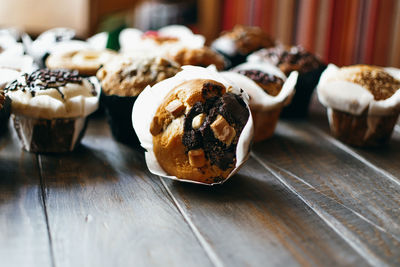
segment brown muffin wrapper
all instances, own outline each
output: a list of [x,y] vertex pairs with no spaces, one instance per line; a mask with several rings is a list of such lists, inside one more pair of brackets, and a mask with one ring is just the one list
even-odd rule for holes
[[283,107],[278,107],[278,108],[266,111],[253,110],[251,111],[254,123],[254,142],[258,142],[269,138],[273,136],[276,127],[282,108]]
[[11,104],[11,99],[8,97],[6,97],[3,107],[0,110],[0,134],[2,134],[7,129],[9,116],[10,116]]
[[87,117],[50,119],[41,119],[22,116],[12,114],[11,117],[17,134],[23,149],[24,149],[30,152],[45,153],[56,153],[72,151],[80,142],[86,128],[87,122]]
[[325,70],[326,66],[322,66],[310,72],[303,73],[299,73],[299,74],[295,88],[295,93],[291,103],[283,109],[282,113],[282,117],[287,118],[303,118],[307,117],[308,113],[309,105],[311,98],[313,92],[318,83],[320,77],[323,71]]
[[371,147],[383,145],[388,142],[390,138],[399,115],[377,116],[365,114],[360,115],[356,115],[329,108],[328,111],[328,118],[332,134],[340,140],[350,145],[362,147]]
[[104,105],[107,120],[114,138],[116,140],[138,150],[142,151],[142,148],[135,132],[132,125],[132,109],[135,102],[138,96],[133,96],[131,97],[127,96],[107,95],[102,93],[100,102]]

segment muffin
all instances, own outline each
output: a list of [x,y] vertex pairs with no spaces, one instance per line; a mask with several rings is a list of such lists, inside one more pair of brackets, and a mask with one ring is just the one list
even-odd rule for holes
[[221,73],[225,78],[231,81],[247,92],[250,98],[249,103],[254,123],[254,141],[256,142],[264,140],[271,137],[275,130],[282,108],[290,103],[295,92],[294,88],[297,80],[298,72],[292,72],[288,78],[275,66],[263,63],[245,63],[238,66],[232,71]]
[[63,70],[53,71],[46,69],[41,69],[28,74],[24,74],[5,88],[6,94],[12,101],[11,110],[13,123],[17,134],[24,149],[31,152],[47,153],[48,152],[61,152],[72,151],[79,143],[85,129],[87,116],[96,110],[98,106],[100,90],[100,85],[95,77],[86,78],[80,77],[76,71],[71,72]]
[[319,99],[322,104],[327,107],[330,126],[333,135],[345,143],[356,146],[378,146],[384,144],[389,140],[400,113],[400,74],[396,78],[384,69],[379,67],[363,65],[357,65],[339,68],[330,64],[327,69],[322,75],[319,83],[317,89]]
[[100,69],[97,74],[98,79],[101,81],[102,89],[101,101],[105,109],[107,118],[113,135],[115,139],[123,143],[139,148],[139,141],[132,127],[131,120],[131,113],[133,105],[139,95],[147,85],[151,86],[165,79],[173,76],[180,70],[180,66],[176,63],[161,57],[147,58],[134,60],[131,58],[124,57],[117,58]]
[[207,47],[196,48],[192,48],[182,47],[184,48],[174,49],[167,53],[167,57],[183,66],[184,65],[190,65],[206,67],[210,65],[214,65],[219,70],[223,70],[225,67],[225,61],[223,57],[219,54]]
[[57,53],[53,53],[48,56],[46,60],[46,64],[47,68],[52,69],[60,69],[77,70],[80,75],[92,76],[96,74],[99,68],[107,62],[111,60],[117,53],[110,50],[100,50],[87,49],[83,50],[62,51]]
[[192,66],[184,66],[182,71],[174,77],[159,83],[152,87],[147,87],[139,97],[133,108],[132,115],[133,125],[146,152],[146,161],[149,168],[153,173],[177,180],[206,184],[214,184],[221,183],[234,174],[247,158],[253,130],[252,121],[247,103],[246,94],[221,76],[215,70]]
[[287,117],[306,117],[308,113],[308,109],[312,93],[317,84],[321,74],[326,66],[316,57],[299,46],[285,47],[287,46],[277,46],[272,48],[263,49],[252,54],[248,57],[248,62],[265,62],[277,66],[287,76],[293,71],[297,71],[299,74],[296,86],[296,91],[292,103],[284,108],[282,112],[282,116]]
[[230,63],[228,67],[233,67],[242,63],[246,61],[246,57],[251,53],[260,49],[274,46],[274,40],[269,37],[261,28],[257,27],[244,26],[240,25],[236,25],[231,31],[222,32],[219,38],[218,38],[212,43],[211,47],[226,57]]
[[120,51],[133,57],[144,57],[165,56],[171,49],[185,48],[200,48],[204,46],[205,40],[204,36],[195,34],[187,27],[180,25],[172,25],[161,28],[157,31],[153,31],[143,32],[137,29],[132,28],[121,31],[119,38],[121,48]]

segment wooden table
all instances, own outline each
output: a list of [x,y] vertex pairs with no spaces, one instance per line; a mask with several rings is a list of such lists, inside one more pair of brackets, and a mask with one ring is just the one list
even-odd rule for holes
[[250,159],[238,174],[221,186],[209,187],[177,182],[151,175],[146,167],[143,155],[113,140],[103,117],[91,120],[81,147],[75,152],[62,155],[45,155],[28,153],[21,150],[15,135],[10,131],[0,139],[0,266],[241,266],[285,266],[296,265],[327,266],[350,265],[400,266],[400,129],[398,125],[389,146],[378,149],[360,149],[348,147],[330,136],[325,114],[315,114],[307,121],[281,121],[273,138],[254,146]]

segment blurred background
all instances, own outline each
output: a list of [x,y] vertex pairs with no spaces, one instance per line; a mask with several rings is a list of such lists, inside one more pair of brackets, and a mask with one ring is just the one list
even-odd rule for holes
[[185,0],[74,0],[0,0],[0,27],[15,27],[34,36],[52,27],[69,27],[75,29],[80,37],[85,38],[101,31],[111,31],[125,27],[134,27],[144,30],[153,30],[169,24],[183,24],[189,26],[193,31],[205,35],[209,43],[223,30],[229,30],[236,24],[259,26],[282,44],[300,44],[310,51],[316,53],[322,60],[340,65],[346,65],[360,63],[400,67],[400,0]]

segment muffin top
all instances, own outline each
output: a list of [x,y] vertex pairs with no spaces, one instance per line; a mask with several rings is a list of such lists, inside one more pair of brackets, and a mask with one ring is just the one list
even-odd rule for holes
[[394,78],[382,68],[374,66],[362,65],[355,65],[353,66],[343,67],[339,69],[336,76],[332,79],[337,80],[343,80],[355,83],[360,85],[367,89],[373,95],[375,100],[384,100],[390,98],[400,87],[400,80]]
[[[266,48],[274,46],[274,42],[261,28],[257,27],[253,27],[240,25],[236,25],[231,31],[222,32],[220,36],[213,44],[214,48],[230,55],[238,52],[239,54],[246,55],[262,48]],[[233,43],[233,47],[228,43]]]
[[152,58],[143,58],[139,59],[125,58],[119,58],[107,64],[97,72],[97,76],[101,82],[103,92],[107,95],[130,96],[136,96],[140,94],[146,86],[150,85],[151,86],[163,80],[173,76],[180,71],[180,65],[173,61],[160,57],[154,57]]
[[215,65],[218,70],[224,69],[225,63],[224,59],[221,55],[207,47],[195,48],[189,48],[185,47],[180,49],[171,51],[168,54],[168,58],[170,58],[176,62],[182,65],[192,65],[197,66],[206,67],[212,64]]
[[248,59],[250,61],[258,61],[267,62],[276,66],[277,66],[287,75],[291,72],[296,70],[300,73],[306,73],[317,69],[324,65],[317,57],[310,53],[300,46],[294,46],[290,47],[284,46],[276,46],[274,47],[260,50],[250,55]]
[[25,73],[16,80],[10,83],[5,89],[6,93],[12,100],[12,112],[16,114],[49,119],[57,118],[85,116],[91,113],[97,109],[99,93],[99,85],[95,77],[85,78],[79,75],[77,71],[39,69],[29,74]]

